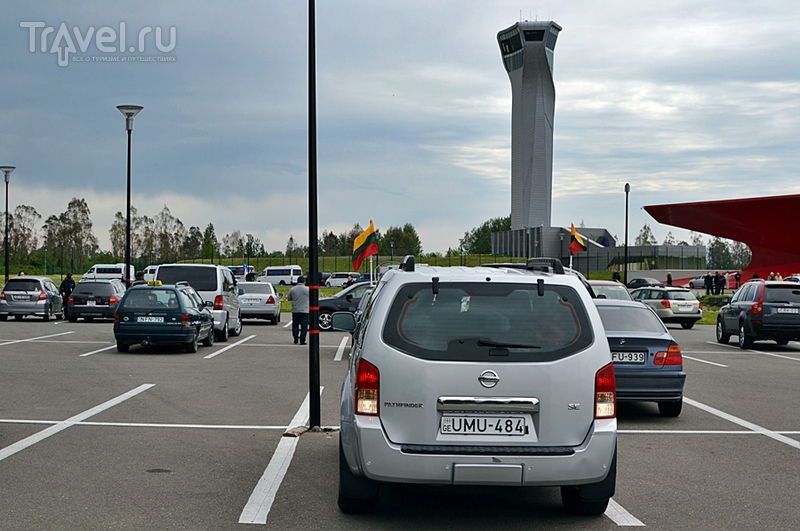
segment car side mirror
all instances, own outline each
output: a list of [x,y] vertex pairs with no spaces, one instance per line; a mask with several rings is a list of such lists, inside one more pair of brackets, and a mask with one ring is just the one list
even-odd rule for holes
[[238,288],[238,295],[242,295],[246,293],[245,292],[244,288]]
[[332,316],[332,328],[335,330],[351,332],[355,331],[356,324],[354,315],[349,312],[335,312]]
[[352,294],[347,294],[345,298],[348,302],[352,302],[353,296]]
[[214,302],[212,301],[204,301],[204,306],[207,307],[212,307],[214,306]]

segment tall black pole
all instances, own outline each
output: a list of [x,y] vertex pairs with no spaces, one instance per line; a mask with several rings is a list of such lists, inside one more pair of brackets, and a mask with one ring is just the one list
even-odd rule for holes
[[628,208],[630,187],[629,183],[626,183],[624,188],[625,192],[625,234],[624,273],[624,278],[623,282],[627,287],[628,265]]
[[5,268],[5,282],[7,283],[9,279],[9,252],[8,229],[9,220],[8,207],[8,192],[9,180],[6,174],[5,185],[5,234],[4,238]]
[[309,193],[309,267],[307,284],[309,288],[309,423],[310,428],[319,427],[321,423],[319,346],[319,294],[318,253],[317,242],[318,238],[317,195],[317,155],[316,122],[316,89],[315,66],[315,0],[309,0],[309,145],[308,149],[309,161],[308,183]]
[[130,287],[131,281],[129,273],[131,261],[131,140],[132,128],[128,128],[127,133],[127,207],[126,211],[127,215],[126,230],[125,267],[123,278],[127,287]]

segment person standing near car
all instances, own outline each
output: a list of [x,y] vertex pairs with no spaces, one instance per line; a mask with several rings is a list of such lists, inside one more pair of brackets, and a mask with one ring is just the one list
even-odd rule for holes
[[671,272],[668,272],[667,277],[667,285],[668,287],[672,287],[673,285],[673,278]]
[[69,318],[68,317],[68,301],[69,297],[75,288],[75,283],[73,279],[73,274],[70,272],[68,272],[65,279],[62,282],[59,289],[63,300],[62,299],[63,314],[65,319]]
[[734,289],[739,289],[742,276],[740,271],[737,271],[735,275],[736,284],[736,288]]
[[617,268],[614,268],[612,275],[612,280],[617,282],[621,282],[621,276]]
[[306,344],[306,338],[309,322],[309,289],[305,284],[305,278],[301,275],[297,281],[297,285],[290,289],[287,295],[287,300],[292,303],[292,332],[294,343],[303,345]]
[[706,295],[712,295],[714,290],[714,278],[709,270],[709,272],[704,278],[704,286],[706,290]]

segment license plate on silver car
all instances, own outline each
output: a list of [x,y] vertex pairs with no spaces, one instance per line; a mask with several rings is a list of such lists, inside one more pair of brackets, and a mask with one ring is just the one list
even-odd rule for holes
[[612,352],[612,361],[620,363],[634,363],[643,364],[645,361],[645,352]]
[[522,436],[528,434],[528,429],[526,421],[526,417],[520,416],[450,416],[444,415],[441,420],[440,431],[443,434],[468,435],[499,435]]

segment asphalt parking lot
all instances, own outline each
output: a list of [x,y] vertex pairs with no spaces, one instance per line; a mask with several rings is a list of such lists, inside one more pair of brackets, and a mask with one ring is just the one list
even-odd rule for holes
[[800,420],[797,413],[800,342],[781,347],[764,341],[748,351],[715,343],[713,327],[669,328],[682,347],[687,378],[683,413],[676,419],[660,418],[655,404],[622,404],[619,413],[619,460],[617,491],[606,515],[594,518],[571,517],[562,510],[558,488],[409,488],[393,485],[382,491],[379,513],[348,517],[337,509],[338,392],[346,367],[348,335],[335,332],[321,334],[322,423],[332,430],[284,438],[284,432],[307,418],[308,347],[292,344],[287,314],[277,327],[262,321],[246,321],[242,335],[189,355],[178,349],[133,348],[126,354],[115,352],[111,322],[46,322],[30,319],[0,324],[0,530],[49,529],[189,529],[193,530],[262,529],[613,529],[625,526],[644,526],[655,529],[797,529],[800,515],[795,493],[800,467]]

